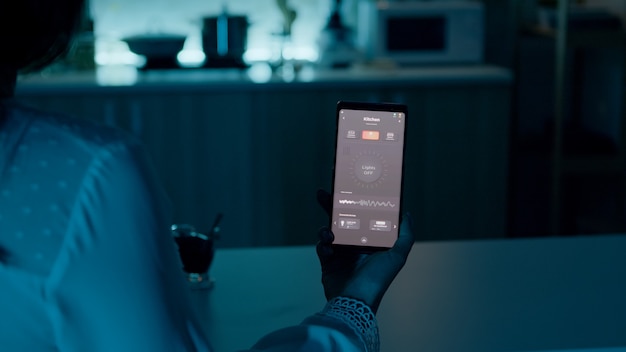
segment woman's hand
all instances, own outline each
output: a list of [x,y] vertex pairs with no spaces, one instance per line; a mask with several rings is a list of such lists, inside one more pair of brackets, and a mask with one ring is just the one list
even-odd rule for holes
[[[360,300],[368,305],[376,313],[383,297],[388,288],[405,263],[414,242],[414,237],[410,228],[411,220],[409,214],[403,216],[400,226],[398,239],[391,249],[373,253],[357,253],[353,250],[331,245],[335,237],[329,227],[323,227],[319,232],[319,241],[317,247],[317,252],[322,268],[322,282],[327,300],[340,296],[349,297]],[[319,203],[329,216],[331,215],[332,201],[330,194],[320,189],[316,195]]]

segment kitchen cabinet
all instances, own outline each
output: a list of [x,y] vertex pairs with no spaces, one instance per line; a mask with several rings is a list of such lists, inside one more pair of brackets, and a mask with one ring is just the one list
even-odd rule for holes
[[314,244],[318,228],[328,222],[316,200],[317,188],[330,189],[334,146],[335,120],[334,111],[337,100],[382,101],[406,103],[409,107],[405,175],[404,208],[412,213],[418,240],[433,240],[501,237],[506,235],[510,104],[512,76],[508,70],[490,66],[469,66],[377,71],[348,70],[320,73],[290,82],[275,80],[255,84],[244,73],[197,71],[144,73],[135,84],[126,86],[102,86],[90,78],[28,77],[20,81],[17,98],[25,103],[98,121],[125,129],[142,140],[154,163],[157,173],[172,201],[175,223],[192,223],[201,230],[209,228],[216,213],[223,212],[222,235],[218,245],[225,247]]

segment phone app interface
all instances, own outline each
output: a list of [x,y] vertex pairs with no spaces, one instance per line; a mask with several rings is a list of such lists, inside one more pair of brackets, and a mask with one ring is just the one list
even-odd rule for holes
[[399,112],[355,110],[343,109],[339,111],[337,145],[333,201],[332,227],[336,244],[357,245],[379,247],[392,247],[398,234],[405,120],[405,113]]

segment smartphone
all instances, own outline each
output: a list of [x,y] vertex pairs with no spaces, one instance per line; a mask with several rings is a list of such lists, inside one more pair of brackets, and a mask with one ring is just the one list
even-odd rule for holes
[[387,249],[393,246],[398,237],[401,214],[407,109],[407,105],[387,103],[370,103],[339,101],[336,108],[337,129],[332,191],[333,203],[332,207],[331,228],[335,237],[333,245],[349,246],[374,250]]

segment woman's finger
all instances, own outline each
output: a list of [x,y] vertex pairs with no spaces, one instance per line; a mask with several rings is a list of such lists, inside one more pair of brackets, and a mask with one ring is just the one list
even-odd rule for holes
[[316,249],[317,253],[320,258],[327,257],[333,254],[332,242],[334,241],[334,235],[328,227],[322,227],[318,232],[318,238],[319,240]]
[[404,258],[408,257],[408,256],[415,241],[415,238],[411,228],[412,220],[410,215],[408,213],[404,215],[400,224],[399,235],[397,240],[393,247],[389,250]]

